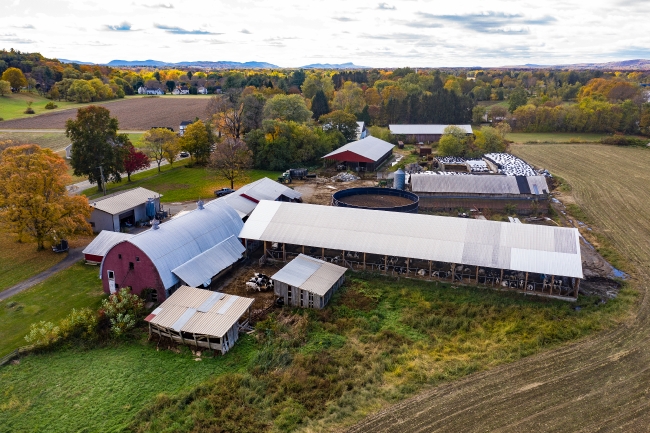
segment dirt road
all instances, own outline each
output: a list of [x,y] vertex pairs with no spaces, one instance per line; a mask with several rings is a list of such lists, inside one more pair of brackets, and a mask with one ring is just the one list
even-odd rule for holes
[[352,428],[350,432],[601,432],[609,431],[634,432],[650,432],[650,334],[648,288],[650,277],[650,222],[647,217],[650,195],[647,186],[650,181],[650,152],[644,149],[629,149],[593,145],[530,145],[517,147],[514,153],[538,166],[543,166],[571,183],[576,201],[594,221],[594,225],[607,237],[632,267],[632,284],[640,293],[640,305],[627,322],[616,328],[575,343],[437,387],[371,416]]

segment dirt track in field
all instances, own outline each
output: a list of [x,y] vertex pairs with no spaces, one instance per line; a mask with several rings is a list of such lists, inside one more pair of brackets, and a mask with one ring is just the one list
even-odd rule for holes
[[[119,128],[123,130],[147,130],[154,126],[171,127],[178,131],[180,122],[184,120],[192,121],[197,117],[204,119],[206,107],[210,99],[204,98],[177,97],[170,96],[168,97],[148,97],[127,99],[97,103],[96,105],[103,106],[110,110],[112,116],[117,118],[119,122]],[[10,120],[0,122],[0,129],[64,129],[66,120],[76,117],[77,108],[73,108],[26,118]]]
[[514,147],[514,153],[537,166],[546,168],[565,179],[571,184],[576,202],[629,264],[633,285],[641,294],[638,308],[625,323],[616,328],[572,344],[437,387],[371,416],[352,428],[351,432],[598,432],[612,431],[629,432],[650,432],[650,304],[647,294],[650,275],[650,170],[650,150],[621,148],[598,145],[525,145]]

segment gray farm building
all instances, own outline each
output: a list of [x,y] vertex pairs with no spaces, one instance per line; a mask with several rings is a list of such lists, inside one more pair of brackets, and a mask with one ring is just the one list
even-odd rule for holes
[[[250,316],[250,308],[254,300],[247,298],[185,286],[181,286],[145,319],[149,325],[149,333],[168,338],[177,342],[211,350],[219,351],[224,355],[238,340],[240,328],[247,326]],[[246,312],[249,316],[242,320]]]
[[365,138],[349,143],[322,157],[323,159],[336,161],[340,164],[345,165],[347,169],[358,171],[374,171],[378,168],[391,157],[393,151],[394,145],[378,138],[370,136],[366,136]]
[[[390,132],[401,140],[408,143],[429,143],[439,141],[444,132],[444,129],[451,125],[443,124],[391,124],[389,126]],[[474,134],[470,124],[466,124],[464,125],[454,125],[464,130],[467,135]]]
[[325,260],[338,262],[351,269],[366,269],[416,278],[433,279],[479,284],[544,296],[551,296],[569,300],[577,298],[579,283],[583,276],[578,229],[525,224],[514,224],[501,222],[328,206],[261,201],[251,215],[239,235],[240,239],[264,242],[264,256],[270,260],[288,261],[302,253]]
[[439,211],[453,211],[459,209],[474,209],[481,211],[488,209],[493,211],[502,212],[508,207],[513,207],[518,214],[523,215],[534,213],[548,213],[549,188],[544,176],[470,175],[453,175],[413,174],[410,178],[411,191],[419,197],[419,206],[424,209]]
[[82,252],[84,255],[84,259],[86,263],[95,265],[100,264],[106,254],[113,246],[132,237],[132,234],[102,230],[97,236]]
[[276,296],[284,299],[284,305],[296,307],[303,307],[321,309],[328,303],[333,293],[344,283],[346,268],[305,255],[300,254],[270,278],[274,281],[274,291]]
[[109,195],[93,201],[90,204],[93,209],[89,221],[94,233],[100,232],[104,230],[119,232],[122,226],[127,225],[133,225],[138,221],[148,219],[146,211],[146,205],[149,199],[153,199],[156,213],[160,210],[160,199],[161,195],[153,191],[140,187]]

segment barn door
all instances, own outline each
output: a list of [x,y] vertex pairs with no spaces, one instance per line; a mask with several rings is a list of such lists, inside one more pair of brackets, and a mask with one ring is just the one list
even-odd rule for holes
[[107,272],[108,277],[109,289],[110,293],[112,294],[116,292],[115,280],[115,276],[113,271],[109,270]]

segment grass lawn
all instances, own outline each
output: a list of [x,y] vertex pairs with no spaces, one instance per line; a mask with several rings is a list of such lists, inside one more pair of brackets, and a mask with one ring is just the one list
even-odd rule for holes
[[257,325],[257,338],[245,336],[227,356],[194,361],[185,348],[179,355],[166,349],[156,350],[156,342],[131,342],[92,350],[68,349],[23,358],[18,365],[9,365],[0,370],[4,392],[0,393],[0,431],[29,431],[45,429],[52,432],[85,431],[119,431],[124,428],[138,432],[238,431],[242,432],[310,430],[339,430],[373,410],[411,395],[426,387],[524,357],[612,325],[634,300],[632,292],[624,289],[616,300],[598,306],[591,298],[580,298],[581,311],[576,312],[569,303],[469,287],[453,287],[447,284],[355,274],[324,310],[284,309]]
[[0,303],[0,357],[25,344],[24,336],[28,333],[31,324],[40,321],[49,321],[56,322],[68,315],[73,308],[89,307],[94,308],[99,307],[103,294],[98,276],[98,267],[78,263],[67,269],[60,272],[43,282]]
[[51,250],[37,251],[35,243],[19,243],[15,241],[13,236],[3,234],[0,238],[0,292],[55,265],[66,257],[65,254],[54,254]]
[[590,143],[599,142],[602,138],[607,136],[607,134],[591,133],[511,133],[507,135],[507,139],[516,143]]
[[[201,167],[186,167],[190,160],[186,159],[174,164],[173,169],[168,165],[162,166],[159,174],[157,168],[133,175],[130,183],[124,179],[120,184],[108,183],[107,193],[111,193],[137,187],[143,187],[162,194],[161,202],[178,202],[196,200],[200,198],[212,198],[216,189],[230,186],[229,181],[217,178],[211,170]],[[236,188],[253,181],[266,177],[276,179],[282,173],[262,170],[249,170],[249,180],[235,184]],[[103,196],[97,192],[97,188],[93,187],[82,192],[91,199]]]
[[[7,120],[19,118],[30,117],[41,114],[55,111],[60,109],[69,108],[75,105],[81,105],[73,102],[61,101],[53,101],[59,107],[56,109],[48,110],[44,108],[47,103],[52,101],[48,99],[35,93],[20,92],[22,93],[13,94],[5,96],[0,96],[0,118]],[[32,102],[32,107],[36,114],[24,114],[27,107],[27,102]]]

